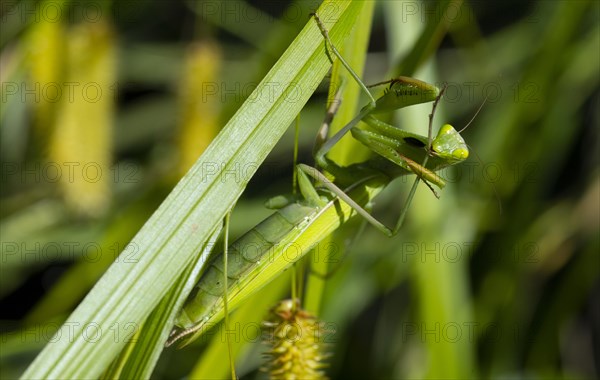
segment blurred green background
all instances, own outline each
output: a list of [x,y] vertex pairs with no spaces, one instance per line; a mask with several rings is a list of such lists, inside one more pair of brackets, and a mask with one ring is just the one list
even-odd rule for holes
[[[442,173],[449,183],[438,200],[422,185],[400,235],[390,240],[369,226],[357,239],[343,239],[335,253],[319,317],[336,332],[327,337],[331,378],[499,378],[596,379],[600,371],[600,221],[599,140],[600,6],[595,1],[483,1],[442,3],[414,1],[382,1],[375,4],[364,77],[368,84],[406,73],[428,82],[449,85],[434,126],[446,121],[462,129],[487,96],[483,109],[463,135],[473,153],[467,162]],[[8,1],[1,3],[0,61],[2,89],[0,142],[2,166],[0,225],[2,248],[1,278],[2,327],[1,378],[18,377],[114,259],[127,260],[128,242],[246,98],[308,20],[319,2],[165,1],[98,2]],[[235,239],[271,213],[262,204],[270,197],[291,192],[294,134],[291,127],[250,183],[233,214],[231,234]],[[327,106],[327,83],[323,83],[300,116],[300,162],[312,163],[312,143]],[[205,343],[164,352],[154,374],[157,379],[187,377],[197,361],[208,356]],[[390,224],[399,213],[411,179],[394,182],[376,201],[375,214]],[[255,341],[235,360],[242,378],[266,377],[258,369],[265,346]],[[398,126],[426,135],[428,104],[388,116]],[[228,376],[216,362],[228,362],[222,354],[214,360],[210,379]],[[357,225],[350,225],[343,236],[356,235]]]

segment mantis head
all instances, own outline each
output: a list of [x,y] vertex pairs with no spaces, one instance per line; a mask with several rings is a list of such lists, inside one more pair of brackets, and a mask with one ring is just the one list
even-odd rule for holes
[[469,152],[467,145],[461,135],[449,124],[445,124],[440,129],[436,137],[432,143],[432,149],[438,156],[450,162],[455,163],[461,162],[468,158]]

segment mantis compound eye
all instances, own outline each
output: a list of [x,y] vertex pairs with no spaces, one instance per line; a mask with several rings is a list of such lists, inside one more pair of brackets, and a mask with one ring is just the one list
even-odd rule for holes
[[452,156],[456,158],[456,159],[463,160],[467,159],[469,155],[469,153],[468,149],[462,148],[457,148],[459,149],[455,149],[452,153]]

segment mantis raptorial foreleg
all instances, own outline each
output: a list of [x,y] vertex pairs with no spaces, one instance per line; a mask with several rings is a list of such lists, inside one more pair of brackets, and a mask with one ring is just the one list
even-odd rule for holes
[[[432,122],[434,113],[444,91],[438,91],[436,87],[412,78],[403,77],[384,82],[390,84],[388,91],[376,102],[367,87],[344,59],[329,38],[328,31],[317,15],[313,14],[317,24],[325,40],[326,49],[335,55],[371,100],[367,105],[363,107],[359,114],[331,138],[320,146],[315,155],[316,162],[326,171],[332,165],[324,156],[348,131],[352,131],[354,137],[378,154],[417,176],[396,225],[393,229],[387,227],[349,197],[338,187],[315,169],[304,165],[299,165],[299,169],[317,180],[351,206],[370,223],[388,236],[394,236],[402,226],[406,213],[414,195],[420,179],[438,196],[429,183],[430,182],[441,188],[444,184],[443,180],[426,166],[430,156],[436,155],[450,164],[467,158],[468,151],[460,135],[452,128],[455,143],[449,147],[444,143],[448,138],[448,129],[442,129],[434,141],[432,137]],[[434,99],[434,105],[430,118],[428,136],[425,142],[418,136],[394,127],[375,118],[373,114],[385,112]],[[425,149],[423,163],[418,163],[401,153],[405,150]],[[356,127],[359,121],[364,121],[372,128],[372,132],[362,131]]]
[[[298,164],[299,173],[299,178],[304,176],[300,175],[303,173],[322,183],[325,187],[349,205],[368,222],[388,236],[390,237],[397,234],[403,223],[409,205],[415,193],[418,183],[416,180],[409,193],[409,195],[396,224],[393,229],[389,228],[375,218],[365,209],[349,197],[346,193],[320,172],[317,169],[304,164]],[[372,143],[377,147],[373,150],[383,155],[385,148],[389,148],[388,155],[394,158],[393,162],[398,163],[402,168],[405,165],[413,172],[417,174],[417,179],[422,178],[426,178],[437,184],[438,186],[443,187],[444,183],[439,176],[425,167],[406,157],[385,145],[377,143]],[[404,164],[400,165],[400,160]],[[327,166],[332,165],[328,163]]]
[[[339,59],[340,63],[344,66],[359,85],[361,89],[370,99],[369,103],[362,108],[358,115],[332,137],[324,144],[320,148],[315,155],[316,162],[320,164],[324,163],[324,156],[347,132],[351,130],[362,120],[368,123],[367,117],[372,118],[372,114],[391,111],[402,107],[434,100],[438,95],[438,91],[436,87],[415,79],[414,78],[402,77],[397,78],[377,84],[391,84],[387,93],[376,101],[373,96],[354,70],[350,66],[345,60],[331,41],[327,30],[317,14],[312,14],[324,38],[326,49],[329,57],[329,49]],[[432,139],[431,132],[427,138]]]

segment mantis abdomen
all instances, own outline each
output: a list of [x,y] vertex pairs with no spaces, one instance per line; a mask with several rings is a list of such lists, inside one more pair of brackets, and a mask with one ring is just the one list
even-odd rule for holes
[[[290,249],[289,245],[302,232],[305,222],[319,209],[297,203],[293,203],[277,211],[238,239],[228,248],[228,266],[227,270],[229,295],[233,297],[240,278],[251,279],[263,260],[272,260],[276,252],[280,249]],[[210,265],[194,288],[179,315],[175,325],[182,329],[187,329],[210,319],[218,310],[223,301],[223,260],[222,253],[213,258]]]

